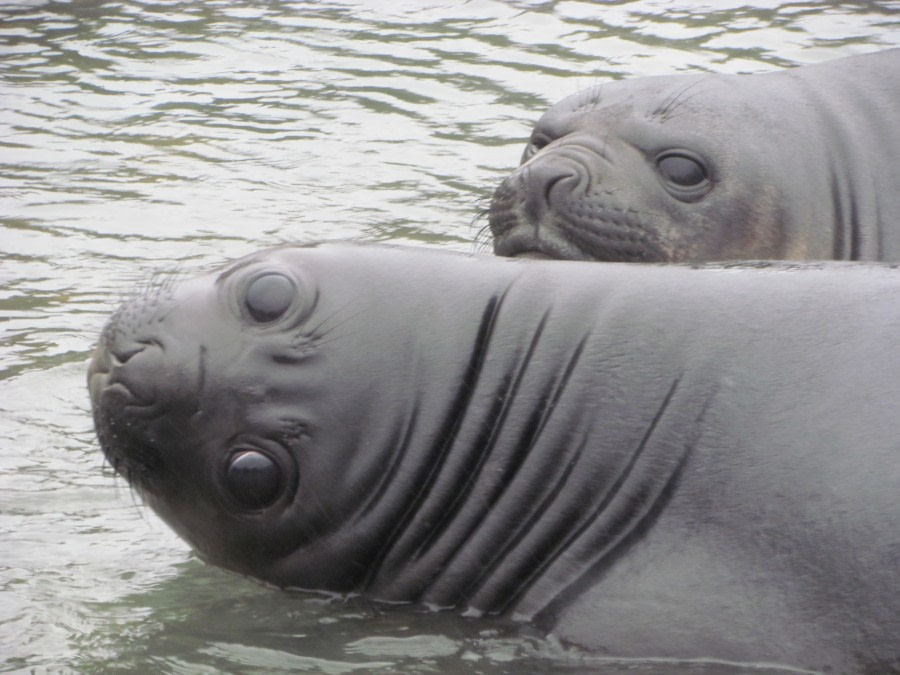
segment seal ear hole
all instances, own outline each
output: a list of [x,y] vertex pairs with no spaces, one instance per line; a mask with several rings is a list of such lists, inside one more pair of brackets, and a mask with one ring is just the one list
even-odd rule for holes
[[699,159],[678,153],[666,153],[656,158],[656,165],[665,180],[679,188],[694,188],[703,185],[708,179],[708,172],[706,167]]
[[224,470],[224,485],[230,497],[241,507],[248,510],[259,510],[272,505],[282,493],[285,481],[280,465],[267,454],[253,448],[237,449],[228,460]]
[[277,273],[269,273],[256,278],[246,288],[244,299],[245,306],[251,317],[259,323],[269,323],[276,320],[284,315],[292,305],[297,292],[293,281],[283,274]]

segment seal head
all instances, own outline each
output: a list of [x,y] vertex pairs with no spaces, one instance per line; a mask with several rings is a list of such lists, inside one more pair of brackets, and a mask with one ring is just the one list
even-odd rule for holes
[[537,122],[518,169],[497,187],[489,211],[489,225],[497,255],[514,256],[537,253],[559,259],[639,262],[753,259],[821,259],[900,260],[900,230],[895,226],[900,200],[895,168],[900,152],[900,136],[892,113],[900,103],[900,50],[895,49],[806,67],[754,75],[684,75],[638,78],[593,86],[554,105]]
[[[637,393],[634,411],[605,422],[602,454],[586,442],[570,443],[573,433],[591,439],[596,411],[572,404],[582,395],[598,396],[595,374],[600,352],[586,347],[593,329],[594,293],[577,293],[565,301],[539,277],[522,277],[518,264],[495,264],[467,281],[474,264],[469,257],[426,252],[410,256],[380,247],[283,247],[251,256],[212,274],[152,287],[129,300],[106,327],[88,376],[98,437],[111,465],[129,480],[155,511],[209,561],[278,586],[341,593],[363,592],[372,599],[492,613],[514,608],[522,616],[532,616],[652,519],[677,477],[689,445],[682,439],[675,449],[662,440],[675,419],[698,417],[704,397],[655,421],[677,396],[677,368]],[[410,293],[409,282],[428,278],[428,293]],[[612,376],[601,387],[620,387]]]

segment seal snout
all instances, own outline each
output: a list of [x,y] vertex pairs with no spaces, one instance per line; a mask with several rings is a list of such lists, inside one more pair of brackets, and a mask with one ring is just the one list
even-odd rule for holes
[[132,359],[132,358],[146,349],[148,343],[141,343],[139,344],[124,346],[120,346],[111,350],[110,353],[114,359],[115,365],[121,365],[126,363]]
[[106,399],[112,397],[119,398],[123,404],[147,409],[151,408],[158,397],[157,386],[164,378],[164,345],[158,338],[124,339],[120,338],[101,343],[96,352],[90,370],[91,395],[95,405],[107,405]]
[[178,380],[167,361],[167,349],[156,318],[157,304],[132,301],[123,304],[105,327],[93,356],[88,373],[88,385],[93,409],[95,429],[103,452],[113,469],[135,487],[144,489],[150,486],[162,465],[162,454],[154,440],[153,425],[165,416],[169,406],[165,400],[172,383]]
[[579,168],[571,162],[553,162],[537,160],[524,166],[518,174],[517,178],[521,183],[521,192],[524,197],[523,210],[526,219],[537,227],[547,218],[549,213],[557,206],[570,198],[572,193],[583,181]]
[[525,164],[501,183],[494,193],[489,211],[489,226],[494,239],[494,250],[497,255],[515,257],[535,253],[559,259],[625,261],[661,261],[669,258],[654,231],[642,222],[651,214],[630,209],[619,199],[614,188],[601,186],[601,155],[592,148],[568,145],[548,148]]
[[585,171],[573,162],[562,162],[556,163],[539,158],[526,164],[500,184],[493,195],[489,213],[489,227],[494,237],[496,254],[506,256],[518,256],[522,254],[536,254],[550,258],[568,258],[574,254],[560,237],[561,229],[556,216],[573,197],[578,188],[586,183]]

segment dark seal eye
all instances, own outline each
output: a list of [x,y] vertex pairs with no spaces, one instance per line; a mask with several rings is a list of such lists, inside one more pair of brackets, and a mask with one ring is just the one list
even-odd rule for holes
[[292,305],[296,291],[293,282],[282,274],[272,273],[258,277],[247,288],[245,298],[245,305],[251,316],[260,323],[265,323],[273,321],[281,317]]
[[702,184],[707,178],[707,173],[705,168],[701,163],[694,159],[681,155],[672,154],[660,157],[657,161],[657,166],[664,177],[673,184],[682,187],[693,187]]
[[236,453],[226,466],[224,480],[225,486],[233,499],[241,506],[247,509],[260,509],[271,505],[281,493],[282,483],[282,472],[280,466],[266,454],[255,450],[248,449]]
[[534,132],[529,140],[530,144],[536,151],[544,148],[551,143],[551,138],[544,134],[539,132]]

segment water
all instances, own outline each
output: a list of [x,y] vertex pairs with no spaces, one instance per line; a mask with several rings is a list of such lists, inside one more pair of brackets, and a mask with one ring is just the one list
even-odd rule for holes
[[[696,71],[749,72],[823,60],[900,45],[900,2],[628,1],[598,3],[536,0],[275,2],[271,0],[15,2],[0,3],[0,320],[0,663],[5,672],[324,672],[673,672],[673,666],[588,660],[536,636],[518,635],[490,623],[439,615],[379,614],[363,603],[337,604],[275,592],[202,565],[103,465],[92,435],[84,382],[86,362],[103,321],[127,287],[161,266],[209,264],[281,241],[338,238],[393,241],[470,251],[478,247],[473,219],[501,178],[515,166],[533,120],[554,101],[596,82],[628,76]],[[722,672],[721,667],[683,666],[680,672]]]

